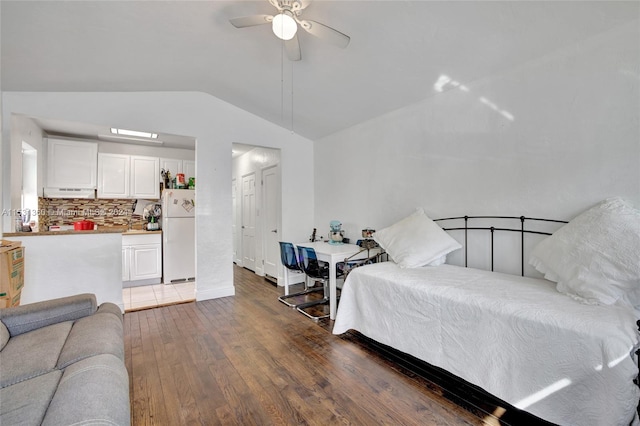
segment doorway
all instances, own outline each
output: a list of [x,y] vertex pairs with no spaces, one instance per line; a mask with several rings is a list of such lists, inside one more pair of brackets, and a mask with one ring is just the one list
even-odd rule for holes
[[254,146],[233,144],[232,181],[231,185],[233,214],[232,224],[233,246],[233,261],[238,265],[275,281],[278,277],[280,268],[278,241],[281,233],[281,189],[280,166],[280,150]]

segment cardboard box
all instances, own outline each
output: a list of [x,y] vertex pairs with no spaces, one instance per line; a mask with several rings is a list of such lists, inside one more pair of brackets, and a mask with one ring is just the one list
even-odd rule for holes
[[21,247],[21,241],[0,240],[0,254],[4,253],[18,247]]
[[7,295],[7,293],[0,293],[0,308],[5,308],[18,306],[20,305],[21,291],[20,291],[12,296]]
[[24,286],[24,257],[25,249],[19,241],[14,241],[0,240],[0,298],[3,298],[5,305],[11,306],[15,306],[19,305],[21,291]]

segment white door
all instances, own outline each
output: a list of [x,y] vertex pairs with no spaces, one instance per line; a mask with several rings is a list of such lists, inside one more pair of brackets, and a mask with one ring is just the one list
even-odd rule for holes
[[131,169],[130,184],[130,196],[134,198],[145,198],[158,199],[160,195],[159,192],[159,183],[160,179],[159,170],[159,157],[131,156],[131,160],[130,165]]
[[98,198],[127,198],[129,195],[129,186],[130,168],[129,166],[130,156],[120,154],[98,153],[98,183],[97,194]]
[[280,179],[279,166],[273,166],[262,171],[263,226],[263,245],[264,273],[274,278],[278,278],[279,264],[280,255],[279,250],[279,245],[280,199]]
[[256,204],[255,173],[242,177],[242,223],[241,227],[242,231],[242,266],[250,270],[255,271],[255,246]]

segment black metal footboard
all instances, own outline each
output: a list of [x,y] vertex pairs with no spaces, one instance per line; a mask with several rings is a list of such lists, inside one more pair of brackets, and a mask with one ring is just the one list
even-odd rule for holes
[[[639,370],[638,375],[634,380],[635,384],[640,387],[640,348],[638,348],[635,352],[636,358],[637,356],[637,361]],[[640,321],[639,319],[636,323],[636,324],[640,333]],[[640,414],[640,404],[639,402],[638,411]]]

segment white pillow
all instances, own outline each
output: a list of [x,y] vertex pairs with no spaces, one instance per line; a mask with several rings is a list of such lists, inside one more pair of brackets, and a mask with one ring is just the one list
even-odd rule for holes
[[535,247],[530,258],[530,263],[548,279],[557,282],[557,290],[585,303],[611,305],[619,300],[628,302],[635,306],[640,306],[640,212],[619,198],[607,199],[578,216]]
[[434,266],[443,263],[447,254],[462,247],[457,241],[425,215],[424,211],[420,208],[416,212],[402,220],[388,227],[374,233],[373,238],[389,255],[393,261],[403,268],[409,268],[425,266],[433,262]]

